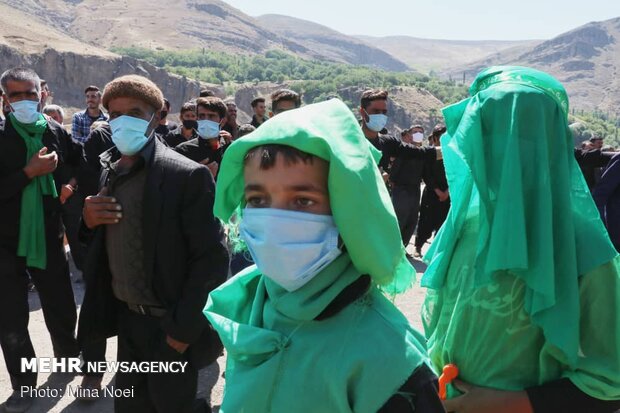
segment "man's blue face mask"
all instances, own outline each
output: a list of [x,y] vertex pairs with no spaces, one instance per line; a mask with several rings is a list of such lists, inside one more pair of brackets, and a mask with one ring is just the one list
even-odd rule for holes
[[31,124],[35,122],[39,119],[40,115],[39,110],[39,101],[23,100],[10,104],[14,115],[17,120],[18,121],[23,124]]
[[198,120],[198,126],[197,131],[199,136],[204,139],[211,139],[219,137],[220,128],[220,124],[216,122],[209,120]]
[[311,280],[340,255],[341,251],[338,246],[339,236],[338,230],[331,215],[320,215],[303,212],[266,208],[245,208],[240,225],[240,235],[247,245],[257,267],[263,274],[288,291],[292,292],[302,287]]
[[146,133],[150,122],[139,118],[123,115],[114,119],[109,122],[112,132],[112,139],[117,148],[123,155],[132,156],[139,152],[146,144],[148,140]]
[[378,132],[382,131],[385,127],[388,121],[388,116],[384,114],[367,114],[369,120],[365,122],[367,127],[374,132]]

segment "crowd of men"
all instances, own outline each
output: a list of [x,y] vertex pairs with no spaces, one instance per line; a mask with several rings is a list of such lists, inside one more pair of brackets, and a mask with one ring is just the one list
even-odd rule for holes
[[[28,284],[33,283],[39,296],[55,357],[82,357],[84,361],[104,361],[107,337],[118,335],[118,361],[190,359],[190,368],[182,374],[116,374],[116,387],[135,389],[135,397],[114,400],[117,412],[164,411],[210,411],[205,402],[195,401],[198,370],[219,357],[223,346],[201,313],[208,293],[239,268],[250,263],[233,255],[237,268],[230,270],[228,246],[223,226],[213,215],[214,184],[222,157],[231,143],[261,127],[269,118],[301,106],[300,94],[283,88],[270,96],[271,114],[267,114],[266,98],[259,96],[251,101],[252,119],[247,125],[237,122],[237,105],[206,90],[179,108],[178,123],[170,119],[173,108],[152,81],[135,75],[115,79],[102,90],[92,85],[84,88],[85,109],[73,115],[70,128],[66,127],[63,107],[47,103],[50,88],[31,69],[17,68],[5,71],[0,78],[3,116],[0,122],[0,209],[3,219],[0,229],[0,342],[14,392],[4,404],[8,412],[25,412],[34,400],[20,392],[21,386],[37,386],[36,372],[21,372],[20,359],[36,357],[28,331]],[[421,124],[415,124],[394,136],[388,133],[388,92],[374,89],[362,93],[359,110],[360,126],[365,136],[383,155],[379,165],[392,197],[405,248],[415,235],[414,256],[420,259],[423,246],[442,225],[450,208],[450,194],[438,146],[446,127],[438,123],[428,135]],[[619,229],[620,213],[607,211],[620,180],[620,163],[615,159],[600,179],[600,191],[595,188],[597,168],[606,166],[614,153],[587,146],[574,151],[608,223]],[[83,272],[87,287],[76,337],[78,319],[65,248],[65,235],[75,267]],[[86,372],[81,383],[84,390],[101,389],[101,372]],[[588,145],[603,144],[595,137]]]

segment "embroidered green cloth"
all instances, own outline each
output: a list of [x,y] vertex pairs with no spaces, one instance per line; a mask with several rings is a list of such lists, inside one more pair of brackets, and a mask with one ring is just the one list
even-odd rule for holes
[[[45,269],[47,264],[46,244],[43,199],[43,195],[58,196],[52,173],[33,178],[29,184],[23,189],[21,203],[19,239],[17,255],[26,258],[27,266],[41,269]],[[47,126],[47,122],[44,116],[40,115],[38,120],[31,124],[23,124],[18,121],[13,114],[9,114],[11,123],[19,135],[24,140],[27,150],[26,163],[43,148],[42,138]]]
[[[604,228],[573,154],[572,137],[567,124],[568,100],[562,84],[545,73],[521,67],[494,67],[480,73],[471,88],[472,97],[444,109],[447,131],[442,138],[442,148],[452,201],[450,213],[426,257],[429,265],[421,284],[431,289],[425,303],[424,316],[430,354],[437,369],[452,361],[458,365],[463,378],[479,385],[516,390],[567,375],[587,394],[603,399],[620,397],[618,294],[618,271],[614,259],[617,255]],[[591,313],[595,306],[601,314]]]

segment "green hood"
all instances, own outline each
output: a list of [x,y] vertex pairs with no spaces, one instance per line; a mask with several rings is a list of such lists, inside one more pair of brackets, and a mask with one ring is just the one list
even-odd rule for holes
[[236,141],[227,149],[220,168],[216,189],[214,214],[227,223],[235,211],[244,205],[244,159],[248,151],[255,147],[268,144],[286,145],[314,155],[329,162],[328,185],[333,216],[353,264],[360,273],[370,275],[374,282],[390,293],[401,293],[413,284],[416,272],[406,258],[399,233],[397,221],[389,195],[376,164],[381,155],[369,143],[352,113],[344,103],[336,99],[285,112],[269,120],[254,132]]
[[488,284],[496,272],[509,271],[526,283],[525,308],[535,324],[541,327],[548,341],[563,351],[573,365],[577,359],[579,347],[579,300],[578,277],[613,259],[616,255],[573,154],[573,139],[567,123],[568,97],[562,85],[548,74],[522,67],[492,67],[479,74],[470,90],[472,97],[444,109],[447,129],[441,140],[452,205],[446,221],[425,258],[430,263],[421,284],[434,290],[442,287],[465,221],[471,219],[479,219],[479,232],[475,260],[475,287]]

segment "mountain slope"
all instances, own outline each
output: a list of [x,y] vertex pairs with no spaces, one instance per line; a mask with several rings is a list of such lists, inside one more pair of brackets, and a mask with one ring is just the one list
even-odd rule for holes
[[102,87],[115,77],[126,74],[139,74],[151,78],[162,90],[176,108],[189,99],[196,96],[204,85],[177,75],[172,75],[147,63],[132,58],[120,56],[94,46],[82,43],[44,24],[19,11],[0,3],[0,72],[12,67],[21,66],[33,68],[42,78],[47,80],[53,92],[54,102],[68,107],[81,107],[84,103],[83,89],[92,84]]
[[34,15],[43,22],[80,41],[104,48],[115,46],[136,46],[177,50],[203,48],[230,53],[254,54],[273,49],[280,49],[304,58],[358,64],[368,57],[380,67],[391,70],[406,70],[407,66],[385,53],[366,45],[355,39],[348,39],[343,35],[330,37],[341,44],[335,48],[317,46],[316,38],[307,39],[302,36],[286,36],[220,0],[111,0],[104,2],[97,0],[0,0],[4,3],[24,12]]
[[322,25],[305,20],[277,14],[266,14],[256,18],[262,25],[283,36],[303,45],[313,52],[323,55],[329,60],[354,64],[379,67],[394,71],[405,71],[409,69],[406,64],[382,50],[354,37],[345,35]]
[[513,49],[498,53],[474,62],[447,70],[444,75],[459,79],[465,74],[466,82],[470,82],[481,69],[493,65],[519,65],[533,67],[553,74],[564,84],[571,98],[571,106],[578,109],[609,111],[617,115],[620,105],[620,17],[602,22],[592,22],[526,49]]
[[366,43],[381,49],[404,62],[412,68],[424,73],[444,70],[448,67],[452,67],[481,59],[491,54],[515,47],[522,47],[536,44],[540,41],[469,41],[426,39],[404,36],[373,37],[369,36],[354,36]]

